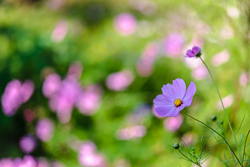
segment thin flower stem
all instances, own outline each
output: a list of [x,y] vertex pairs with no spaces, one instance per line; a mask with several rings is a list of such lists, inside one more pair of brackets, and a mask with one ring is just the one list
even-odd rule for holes
[[227,121],[229,125],[230,129],[232,133],[236,144],[237,150],[239,154],[239,155],[241,159],[241,156],[238,145],[237,140],[236,138],[233,130],[228,116],[225,108],[220,94],[218,88],[212,75],[208,67],[201,57],[199,57],[200,59],[207,69],[211,77],[216,89],[218,95],[223,108],[224,112],[226,116]]
[[243,156],[242,163],[242,167],[244,162],[245,150],[247,141],[250,131],[250,129],[247,134],[244,146]]
[[[179,152],[186,158],[190,161],[192,162],[194,161],[189,158],[178,149]],[[201,165],[197,164],[195,165],[197,165],[201,167],[203,167]]]
[[186,113],[184,109],[182,111],[189,117],[197,121],[211,129],[213,131],[221,137],[226,143],[235,157],[241,166],[242,166],[241,162],[240,161],[236,155],[231,147],[225,138],[219,133],[210,126],[207,124],[193,117]]

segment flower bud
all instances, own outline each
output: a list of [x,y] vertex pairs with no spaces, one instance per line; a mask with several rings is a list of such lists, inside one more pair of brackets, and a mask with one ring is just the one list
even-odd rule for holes
[[222,120],[218,123],[222,125],[223,125],[224,122]]
[[173,147],[175,148],[173,149],[179,149],[180,145],[177,143],[175,143]]
[[216,119],[218,118],[214,115],[215,116],[212,116],[211,120],[214,121],[218,120]]

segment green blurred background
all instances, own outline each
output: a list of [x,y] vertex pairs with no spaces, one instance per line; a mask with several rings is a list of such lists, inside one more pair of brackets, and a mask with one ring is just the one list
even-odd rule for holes
[[[192,115],[216,128],[216,124],[209,119],[216,114],[219,121],[224,119],[225,130],[227,126],[213,83],[206,70],[198,59],[184,59],[185,51],[195,45],[201,47],[205,61],[211,69],[231,118],[235,131],[239,130],[237,137],[240,142],[241,134],[247,135],[249,116],[250,88],[248,83],[249,73],[249,1],[216,0],[101,0],[0,0],[0,92],[2,96],[2,104],[11,108],[2,107],[0,114],[0,164],[4,167],[19,167],[14,162],[18,157],[22,159],[35,159],[35,167],[57,167],[61,166],[70,167],[90,166],[103,167],[139,167],[192,166],[192,164],[180,158],[182,156],[171,146],[176,142],[181,142],[181,138],[191,147],[195,146],[199,147],[200,136],[208,136],[211,132],[185,116],[174,119],[168,118],[159,118],[153,109],[153,100],[161,91],[163,84],[171,83],[176,78],[183,78],[187,85],[193,80],[197,88],[192,105],[186,109]],[[218,145],[212,134],[205,147],[210,155],[204,166],[223,166],[225,145]],[[45,129],[39,134],[38,125],[41,120],[48,120],[39,126]],[[232,144],[233,139],[229,131],[226,135]],[[6,87],[10,81],[14,85],[7,90]],[[50,76],[51,80],[46,88],[45,82]],[[28,99],[22,100],[27,93]],[[244,116],[244,123],[239,127]],[[227,159],[232,158],[228,154]],[[23,83],[27,83],[25,88]]]

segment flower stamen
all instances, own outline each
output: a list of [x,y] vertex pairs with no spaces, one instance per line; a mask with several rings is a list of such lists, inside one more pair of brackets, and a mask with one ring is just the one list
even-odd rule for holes
[[174,103],[176,107],[179,107],[182,103],[182,102],[179,98],[177,99],[176,99]]

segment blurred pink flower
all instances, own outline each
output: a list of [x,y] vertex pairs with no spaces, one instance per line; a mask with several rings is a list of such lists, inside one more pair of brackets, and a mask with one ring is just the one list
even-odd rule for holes
[[20,94],[22,98],[22,102],[24,103],[28,101],[32,95],[34,90],[34,85],[32,81],[28,80],[26,80],[22,85],[20,90]]
[[52,9],[55,10],[56,10],[63,6],[64,4],[64,0],[50,0],[47,2],[47,6]]
[[[231,94],[229,94],[229,95],[223,98],[222,99],[225,109],[226,108],[230,107],[233,103],[234,99],[233,95]],[[217,106],[221,111],[223,108],[220,101],[217,102]]]
[[229,7],[228,9],[227,7],[227,12],[228,16],[230,16],[232,18],[239,18],[240,14],[240,11],[235,7]]
[[52,167],[64,167],[64,166],[61,162],[57,161],[56,162],[52,162]]
[[29,154],[35,149],[37,142],[36,144],[36,139],[31,135],[28,135],[24,136],[20,139],[19,144],[21,149],[24,153]]
[[185,142],[187,146],[189,146],[196,142],[197,138],[197,135],[191,132],[188,132],[184,134],[183,133],[182,140],[184,140],[184,142]]
[[206,78],[206,77],[208,74],[207,69],[202,65],[198,67],[194,69],[193,69],[192,73],[192,77],[197,80],[200,80]]
[[50,167],[49,163],[48,162],[45,158],[39,158],[37,161],[37,167]]
[[83,68],[82,64],[79,62],[75,62],[71,63],[71,64],[68,70],[67,77],[68,78],[79,79],[81,77]]
[[132,5],[130,6],[137,10],[146,15],[150,15],[154,14],[157,10],[158,7],[157,6],[153,1],[147,0],[129,0],[129,4]]
[[36,126],[36,136],[41,140],[45,142],[50,141],[54,134],[54,126],[53,122],[49,119],[43,119],[39,121]]
[[127,86],[128,86],[133,82],[134,78],[134,77],[133,73],[127,70],[124,70],[119,72],[113,73],[111,74],[107,77],[106,82],[107,87],[111,90],[117,91],[121,91],[125,90]]
[[239,82],[241,86],[246,86],[249,81],[249,77],[247,72],[243,72],[245,73],[242,73],[239,79]]
[[211,61],[211,64],[214,66],[218,66],[222,64],[227,62],[229,60],[230,56],[229,52],[227,50],[223,50],[223,51],[218,53],[214,55]]
[[52,41],[59,43],[60,42],[64,39],[67,33],[68,29],[68,25],[66,21],[61,21],[57,23],[55,29],[54,29],[51,37]]
[[100,92],[101,92],[99,87],[98,89],[98,87],[93,85],[94,86],[90,86],[84,91],[80,94],[76,103],[77,108],[78,108],[81,113],[86,115],[90,115],[94,114],[97,109],[99,108],[101,100],[100,101],[101,97]]
[[50,107],[52,110],[53,111],[57,112],[58,117],[60,122],[62,123],[66,123],[70,120],[71,116],[71,113],[78,98],[80,91],[81,93],[81,88],[78,82],[74,79],[65,79],[67,80],[63,80],[59,89],[51,98],[49,102]]
[[78,159],[80,163],[82,166],[97,167],[106,167],[104,158],[101,154],[97,153],[96,147],[94,143],[90,141],[85,141],[87,142],[84,142],[82,146],[81,146],[79,150]]
[[183,52],[183,51],[185,44],[185,40],[182,35],[181,35],[177,33],[172,33],[170,34],[164,39],[163,44],[163,49],[165,52],[167,56],[174,57],[181,55]]
[[221,31],[221,37],[224,39],[229,39],[234,37],[234,31],[233,30],[230,26],[226,25],[228,26],[224,26]]
[[0,162],[0,167],[15,167],[13,161],[12,160],[8,158],[3,158],[5,159],[1,159]]
[[152,66],[159,51],[159,45],[155,43],[149,43],[146,47],[146,48],[141,57],[138,61],[137,66],[137,71],[140,76],[145,77],[149,76],[153,72],[153,68]]
[[24,156],[23,160],[19,160],[15,161],[15,167],[36,167],[37,165],[36,161],[35,161],[34,157],[30,156],[31,155],[27,155],[25,156]]
[[183,116],[181,115],[176,116],[178,117],[167,117],[164,121],[164,126],[168,131],[173,132],[177,131],[181,126],[183,122]]
[[119,129],[116,133],[116,136],[118,140],[128,140],[136,138],[143,138],[141,137],[145,136],[146,132],[146,128],[144,126],[140,125],[137,125],[123,129]]
[[115,17],[114,24],[116,31],[122,35],[126,36],[129,35],[133,34],[136,30],[137,24],[137,22],[135,18],[132,14],[126,13],[123,13],[119,14],[119,15]]
[[18,80],[12,80],[12,81],[8,83],[2,96],[1,102],[2,100],[2,105],[3,111],[5,115],[10,116],[14,115],[16,111],[22,104],[23,103],[27,102],[33,93],[34,89],[34,86],[32,82],[28,80],[26,80],[22,85],[21,82]]
[[44,96],[48,98],[53,96],[59,89],[61,85],[61,79],[59,75],[57,74],[51,74],[47,76],[43,84],[42,90],[44,95]]

